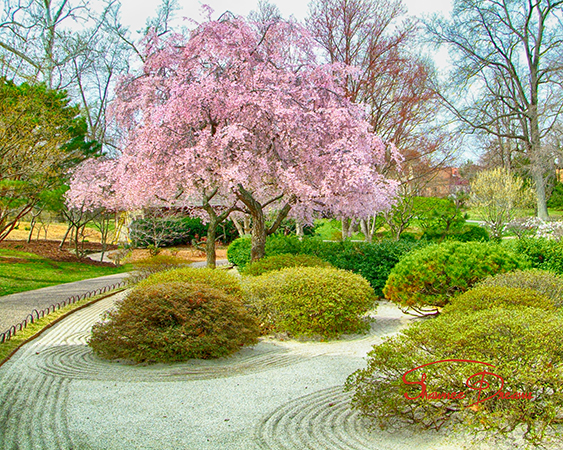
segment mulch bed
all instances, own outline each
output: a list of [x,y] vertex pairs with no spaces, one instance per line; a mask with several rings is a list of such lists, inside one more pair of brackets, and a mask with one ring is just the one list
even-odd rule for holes
[[[115,267],[114,264],[96,261],[86,258],[81,258],[69,252],[75,248],[67,243],[63,246],[63,250],[59,249],[60,242],[47,240],[32,241],[28,243],[25,241],[9,240],[0,241],[0,248],[8,249],[36,254],[40,256],[54,261],[71,262],[77,262],[90,265],[99,266],[108,266]],[[102,247],[100,243],[92,242],[84,243],[84,249],[89,253],[101,252]],[[112,250],[118,247],[115,245],[107,245],[105,250]]]

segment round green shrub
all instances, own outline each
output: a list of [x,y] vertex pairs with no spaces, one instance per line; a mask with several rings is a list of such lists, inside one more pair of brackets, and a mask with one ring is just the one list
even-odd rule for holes
[[230,263],[242,269],[250,262],[250,258],[251,248],[252,242],[250,237],[241,237],[234,240],[229,246],[227,250],[227,258]]
[[[427,242],[402,240],[398,241],[390,240],[382,240],[384,241],[373,243],[355,242],[321,243],[314,254],[329,262],[335,267],[351,271],[360,275],[369,281],[378,297],[384,296],[382,290],[394,266],[408,253],[429,244]],[[313,240],[310,240],[311,245]]]
[[455,295],[466,291],[479,281],[487,276],[520,268],[526,267],[527,263],[517,255],[498,244],[473,242],[463,243],[452,241],[439,244],[431,245],[409,253],[400,260],[391,271],[383,292],[386,298],[407,309],[411,309],[420,314],[437,312],[442,307]]
[[301,253],[302,241],[295,235],[289,235],[287,236],[276,234],[269,236],[266,242],[266,254],[267,256],[283,254],[296,254]]
[[333,338],[345,333],[354,333],[365,331],[368,325],[363,317],[374,305],[375,298],[373,289],[363,277],[350,272],[333,268],[305,267],[291,267],[259,276],[243,278],[243,287],[246,301],[259,317],[263,329],[281,332],[287,332],[294,336],[320,336],[324,338]]
[[543,270],[548,270],[563,275],[563,241],[559,241],[542,238],[538,238],[528,237],[530,238],[512,239],[506,243],[507,247],[519,254],[523,254],[530,262],[532,267]]
[[486,242],[490,241],[490,237],[488,231],[484,228],[478,225],[466,224],[462,228],[458,233],[452,235],[452,238],[461,242],[465,242],[476,241]]
[[222,290],[188,283],[171,282],[166,283],[138,286],[118,305],[117,309],[106,315],[105,321],[94,325],[89,345],[98,356],[108,359],[123,359],[149,363],[183,361],[192,358],[204,359],[225,356],[239,350],[241,346],[256,343],[259,330],[256,320],[243,305],[240,300],[227,294]]
[[[419,236],[417,236],[417,234],[410,232],[405,232],[407,231],[400,233],[400,241],[407,242],[415,242],[419,240]],[[393,239],[393,236],[390,232],[390,238],[393,241],[398,242]]]
[[[296,254],[301,253],[301,241],[295,236],[272,235],[267,238],[266,243],[265,252],[266,256],[270,256],[282,254]],[[237,239],[230,244],[227,250],[227,258],[229,262],[243,269],[251,262],[251,253],[252,241],[250,237],[243,237]]]
[[332,267],[331,264],[314,255],[305,255],[284,254],[278,255],[270,256],[254,262],[246,266],[242,272],[245,275],[257,276],[269,272],[289,267]]
[[494,308],[504,308],[509,309],[527,307],[532,307],[550,310],[555,310],[554,302],[548,298],[530,289],[517,288],[511,287],[487,286],[488,287],[477,286],[460,295],[453,298],[448,305],[444,308],[443,312],[467,313]]
[[230,295],[240,298],[242,297],[242,293],[239,280],[230,273],[223,270],[200,268],[184,267],[182,268],[160,272],[154,274],[141,281],[138,285],[141,288],[153,285],[172,282],[179,282],[197,284],[201,284],[212,288],[219,289]]
[[[562,421],[563,413],[563,345],[563,318],[559,314],[535,308],[511,309],[494,308],[469,314],[448,314],[417,323],[372,349],[368,355],[367,368],[357,371],[348,378],[346,385],[348,390],[353,390],[353,406],[382,427],[392,426],[404,427],[406,422],[424,428],[439,428],[456,420],[473,431],[487,430],[498,433],[508,433],[520,426],[525,438],[534,441],[541,440],[545,429]],[[477,399],[477,391],[469,389],[466,384],[469,377],[485,370],[504,378],[503,393],[530,393],[533,400],[494,397],[469,408]],[[426,366],[405,376],[406,382],[425,381],[427,397],[421,398],[423,384],[404,384],[402,375],[422,365],[450,359],[464,359],[492,364],[494,368],[482,364],[450,361]],[[496,393],[500,387],[499,379],[489,375],[484,379],[491,384],[481,395],[481,400]],[[430,393],[442,393],[463,392],[466,398],[435,398]]]
[[490,287],[509,287],[525,289],[530,289],[550,299],[557,308],[563,306],[563,277],[552,272],[538,269],[533,269],[529,270],[518,270],[506,273],[498,274],[494,276],[486,278],[478,283],[477,286]]

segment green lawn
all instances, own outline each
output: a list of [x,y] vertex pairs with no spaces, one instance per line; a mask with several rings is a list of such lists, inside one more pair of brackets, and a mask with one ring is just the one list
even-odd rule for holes
[[[519,209],[516,213],[516,217],[524,217],[535,216],[535,211],[532,209]],[[482,220],[483,218],[480,212],[470,208],[467,212],[470,220]],[[563,211],[550,208],[548,208],[548,212],[551,218],[561,220],[563,215]]]
[[130,265],[115,267],[96,266],[80,263],[51,261],[34,254],[5,249],[0,249],[0,296],[85,279],[125,272],[132,269]]

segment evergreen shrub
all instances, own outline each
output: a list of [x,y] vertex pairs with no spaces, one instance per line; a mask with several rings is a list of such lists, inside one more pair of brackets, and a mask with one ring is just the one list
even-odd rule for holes
[[496,308],[510,309],[528,307],[532,307],[549,310],[556,310],[555,305],[551,299],[530,289],[510,287],[488,286],[476,286],[464,293],[453,298],[443,311],[445,313],[463,313],[465,314],[487,309]]
[[386,298],[396,303],[404,309],[411,309],[419,314],[434,313],[449,302],[453,296],[466,291],[479,281],[487,276],[526,267],[528,263],[516,254],[497,244],[472,242],[464,243],[453,241],[431,245],[409,253],[400,260],[392,269],[383,290]]
[[227,258],[230,263],[242,269],[250,262],[251,246],[251,238],[247,236],[236,238],[230,245],[227,250]]
[[515,252],[526,256],[530,262],[533,268],[552,271],[563,275],[563,242],[544,238],[526,237],[528,238],[514,239],[510,240],[506,245]]
[[490,237],[487,229],[477,225],[465,224],[457,234],[451,236],[452,238],[461,242],[469,242],[471,241],[486,242],[490,241]]
[[238,279],[230,273],[223,270],[204,268],[183,267],[178,269],[171,270],[156,273],[143,280],[138,285],[140,289],[152,285],[174,282],[197,284],[201,284],[211,288],[222,290],[227,294],[241,299],[242,293],[240,284]]
[[486,288],[493,287],[508,287],[533,290],[539,294],[548,297],[557,308],[563,306],[563,276],[551,272],[538,269],[533,269],[529,270],[520,270],[499,274],[486,278],[478,283],[477,286],[481,286]]
[[[305,238],[301,240],[294,236],[272,236],[266,240],[266,257],[282,254],[300,254],[313,255],[328,262],[333,266],[360,274],[369,281],[378,296],[382,296],[382,290],[391,270],[404,255],[413,250],[429,244],[423,241],[402,240],[398,241],[390,240],[384,240],[380,242],[372,243],[344,241],[338,242],[327,242],[317,238]],[[250,262],[250,253],[251,243],[250,238],[241,238],[234,241],[229,247],[227,253],[228,260],[242,269]]]
[[148,363],[184,361],[193,358],[205,359],[225,356],[237,351],[244,345],[256,344],[259,330],[256,320],[236,297],[230,296],[223,291],[202,285],[180,282],[166,282],[158,284],[140,284],[118,305],[116,310],[107,313],[103,322],[94,325],[89,343],[96,355],[106,359],[122,359]]
[[[530,442],[537,443],[545,438],[544,434],[551,426],[563,422],[563,333],[563,318],[558,314],[538,308],[509,309],[493,308],[469,314],[448,314],[416,323],[396,336],[373,348],[368,355],[367,367],[352,374],[346,382],[347,389],[353,391],[353,407],[380,426],[404,428],[405,424],[413,424],[419,428],[438,428],[456,423],[472,431],[487,431],[495,433],[510,433],[516,429]],[[484,391],[471,390],[466,383],[470,376],[484,371],[495,374],[504,379],[504,387],[497,376],[485,375]],[[446,398],[441,393],[464,393],[465,398]],[[518,393],[529,394],[531,398],[506,398],[507,391],[511,395]],[[476,361],[492,365],[454,361],[460,359]],[[494,397],[476,404],[478,392],[483,400],[490,396]],[[409,371],[425,364],[429,365],[405,375]],[[422,395],[423,381],[427,395]],[[495,395],[500,388],[504,396]],[[410,384],[403,383],[403,375]],[[479,375],[469,383],[474,384]],[[450,360],[436,364],[429,363]]]
[[263,331],[287,332],[294,336],[320,336],[324,338],[334,338],[344,333],[358,333],[366,330],[369,324],[363,316],[374,307],[375,296],[372,288],[364,278],[350,272],[333,268],[309,267],[291,267],[254,277],[243,278],[243,286],[246,302],[259,318]]

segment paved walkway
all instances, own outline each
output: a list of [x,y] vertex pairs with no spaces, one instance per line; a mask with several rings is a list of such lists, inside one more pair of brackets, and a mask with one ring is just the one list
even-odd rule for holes
[[35,309],[42,310],[54,304],[65,300],[72,296],[78,295],[124,281],[128,276],[128,273],[122,273],[57,285],[29,291],[3,296],[0,297],[0,332],[4,332],[11,326],[24,320],[29,313]]
[[[31,311],[35,309],[42,310],[54,304],[65,300],[72,296],[79,295],[121,282],[128,277],[128,273],[118,274],[83,280],[9,295],[0,297],[0,333],[4,332],[10,327],[24,320]],[[204,267],[206,262],[197,262],[190,265],[194,267]],[[218,260],[217,265],[226,264],[227,260]]]

